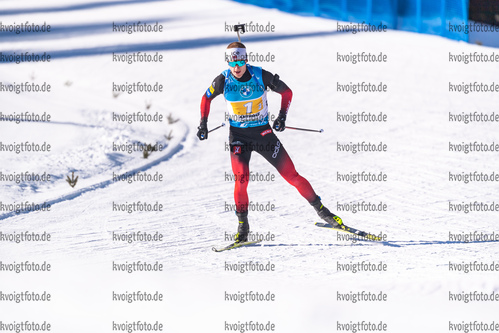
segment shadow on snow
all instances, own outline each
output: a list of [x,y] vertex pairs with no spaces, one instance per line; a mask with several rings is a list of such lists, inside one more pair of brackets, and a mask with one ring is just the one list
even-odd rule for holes
[[65,6],[55,7],[24,8],[9,9],[0,11],[0,16],[13,15],[21,15],[37,13],[47,13],[60,12],[80,10],[85,10],[105,7],[121,5],[137,4],[141,4],[147,2],[152,2],[165,1],[163,0],[122,0],[120,1],[103,1]]
[[[234,41],[234,36],[226,37],[216,37],[192,39],[188,40],[170,41],[151,43],[140,43],[136,44],[100,46],[96,47],[65,50],[54,50],[56,51],[42,50],[51,55],[51,59],[59,59],[77,57],[103,55],[115,53],[155,51],[178,50],[183,50],[208,47],[218,45],[226,45]],[[246,36],[244,42],[269,42],[283,40],[305,38],[318,37],[345,33],[343,32],[330,31],[326,32],[316,32],[289,34],[290,35],[278,34],[256,36]],[[21,50],[2,50],[6,54],[12,54]],[[31,52],[41,52],[34,50],[30,50]],[[0,63],[8,63],[10,63],[5,61]]]
[[[187,129],[179,143],[163,156],[142,166],[138,167],[122,174],[132,175],[148,170],[148,169],[161,163],[162,162],[170,160],[172,157],[183,149],[183,144],[188,136],[189,130]],[[74,199],[80,196],[85,193],[95,190],[105,188],[114,183],[113,178],[105,181],[83,188],[66,195],[58,197],[58,198],[46,201],[39,206],[42,206],[43,204],[52,205]],[[18,216],[22,214],[28,214],[34,211],[21,211],[17,214],[15,211],[11,211],[11,212],[0,215],[0,221],[14,216]]]

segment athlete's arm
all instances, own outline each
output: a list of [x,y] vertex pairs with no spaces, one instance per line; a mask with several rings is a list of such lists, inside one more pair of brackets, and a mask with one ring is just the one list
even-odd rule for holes
[[262,70],[263,81],[265,85],[265,88],[270,87],[271,90],[280,94],[281,96],[281,108],[279,114],[286,115],[290,106],[292,98],[292,91],[284,82],[280,80],[279,76],[276,73],[275,75],[265,70]]
[[211,99],[212,100],[223,92],[225,82],[225,78],[223,74],[221,74],[215,78],[210,86],[202,97],[200,109],[201,109],[201,116],[200,125],[198,126],[198,130],[197,135],[200,140],[204,140],[208,138],[208,134],[207,121],[210,110]]
[[270,87],[271,90],[276,92],[281,95],[281,108],[277,117],[273,124],[273,129],[280,132],[285,130],[285,125],[286,117],[292,98],[292,91],[284,82],[280,80],[277,74],[274,75],[268,71],[262,70],[262,75],[265,88]]
[[215,78],[210,86],[203,95],[200,108],[201,110],[201,120],[206,122],[210,111],[210,105],[212,100],[217,96],[223,93],[225,82],[225,78],[223,74],[221,74]]

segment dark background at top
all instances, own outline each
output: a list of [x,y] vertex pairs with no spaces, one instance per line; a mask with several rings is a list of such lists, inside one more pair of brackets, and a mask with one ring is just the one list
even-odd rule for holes
[[470,0],[469,11],[469,20],[486,23],[492,25],[499,26],[499,0]]

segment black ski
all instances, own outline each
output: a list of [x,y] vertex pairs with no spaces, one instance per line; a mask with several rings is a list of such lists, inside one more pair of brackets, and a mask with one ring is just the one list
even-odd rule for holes
[[334,227],[331,225],[327,223],[321,222],[316,222],[315,225],[319,227],[345,232],[354,235],[358,236],[359,241],[360,240],[380,241],[383,240],[379,237],[363,231],[344,225],[342,225],[338,227]]
[[258,243],[262,241],[260,240],[256,240],[258,241],[240,242],[229,244],[229,245],[222,248],[218,248],[212,247],[212,250],[216,252],[220,252],[237,248],[247,246],[253,245]]

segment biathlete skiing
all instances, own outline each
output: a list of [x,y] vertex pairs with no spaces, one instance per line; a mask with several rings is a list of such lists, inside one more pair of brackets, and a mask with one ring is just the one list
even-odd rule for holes
[[[259,67],[248,64],[245,45],[240,42],[234,42],[228,45],[225,54],[229,68],[216,77],[201,99],[201,118],[197,134],[200,140],[208,139],[208,129],[207,124],[211,101],[219,95],[223,94],[226,101],[229,114],[230,131],[229,135],[231,164],[235,179],[234,197],[238,222],[237,233],[235,237],[235,243],[247,242],[249,233],[248,210],[249,201],[247,191],[249,176],[249,164],[251,155],[253,151],[257,152],[273,165],[284,179],[298,190],[301,195],[311,204],[320,217],[332,227],[342,229],[344,225],[341,218],[332,213],[322,204],[321,199],[316,193],[309,182],[297,172],[291,159],[280,141],[273,131],[281,132],[285,130],[285,122],[292,98],[292,91],[279,77]],[[269,117],[267,101],[267,89],[269,89],[281,95],[281,109],[271,128],[269,124]]]

